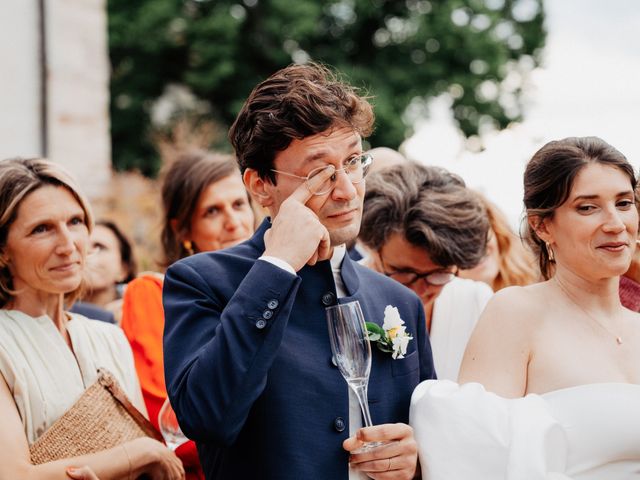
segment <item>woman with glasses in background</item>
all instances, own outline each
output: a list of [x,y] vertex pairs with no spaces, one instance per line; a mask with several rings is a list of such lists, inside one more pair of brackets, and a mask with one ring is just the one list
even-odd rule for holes
[[462,179],[441,168],[424,166],[412,162],[408,162],[368,176],[362,223],[359,239],[371,253],[363,263],[368,266],[398,281],[414,291],[423,302],[437,377],[456,380],[467,342],[484,307],[492,295],[491,289],[484,283],[457,277],[458,270],[471,268],[478,264],[485,254],[489,228],[489,221],[484,207],[477,194],[466,187]]

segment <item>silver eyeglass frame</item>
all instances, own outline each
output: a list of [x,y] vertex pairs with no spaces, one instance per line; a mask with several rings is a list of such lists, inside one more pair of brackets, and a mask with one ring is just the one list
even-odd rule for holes
[[344,172],[353,185],[363,182],[373,161],[373,155],[366,153],[364,153],[357,156],[357,158],[361,159],[360,164],[363,170],[363,176],[361,180],[353,181],[348,177],[347,166],[335,170],[333,174],[329,179],[331,183],[331,188],[325,191],[319,192],[313,192],[309,186],[309,182],[312,177],[310,177],[311,173],[322,170],[327,167],[319,167],[314,169],[306,176],[302,176],[274,169],[270,169],[270,171],[302,180],[304,181],[307,188],[313,195],[324,195],[332,191],[335,186],[337,176],[340,171]]

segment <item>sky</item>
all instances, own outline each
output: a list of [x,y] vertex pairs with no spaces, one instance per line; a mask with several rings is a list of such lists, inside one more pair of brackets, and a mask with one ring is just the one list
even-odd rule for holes
[[419,125],[414,135],[401,147],[408,157],[426,164],[439,165],[461,175],[469,186],[481,191],[502,209],[515,227],[519,224],[522,213],[522,176],[526,163],[535,151],[548,141],[573,136],[599,136],[622,152],[637,169],[640,165],[640,24],[640,0],[545,0],[547,37],[542,59],[542,66],[531,73],[523,123],[485,138],[485,151],[475,154],[464,150],[461,136],[453,124],[446,99],[440,98],[432,102],[430,118]]

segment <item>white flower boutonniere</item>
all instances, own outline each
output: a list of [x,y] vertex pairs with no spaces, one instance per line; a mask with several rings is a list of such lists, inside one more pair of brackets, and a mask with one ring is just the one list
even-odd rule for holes
[[398,309],[390,305],[385,306],[383,326],[381,327],[375,323],[371,322],[366,322],[366,326],[369,340],[376,343],[377,347],[382,351],[392,353],[392,359],[402,359],[406,353],[409,342],[414,338],[406,332],[405,322],[401,318]]

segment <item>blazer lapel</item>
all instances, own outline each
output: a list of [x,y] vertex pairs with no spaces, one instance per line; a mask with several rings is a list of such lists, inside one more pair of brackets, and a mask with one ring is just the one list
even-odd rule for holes
[[346,253],[343,260],[341,268],[341,274],[346,291],[348,296],[352,297],[356,295],[359,287],[360,280],[355,268],[354,261],[349,257],[348,253]]

